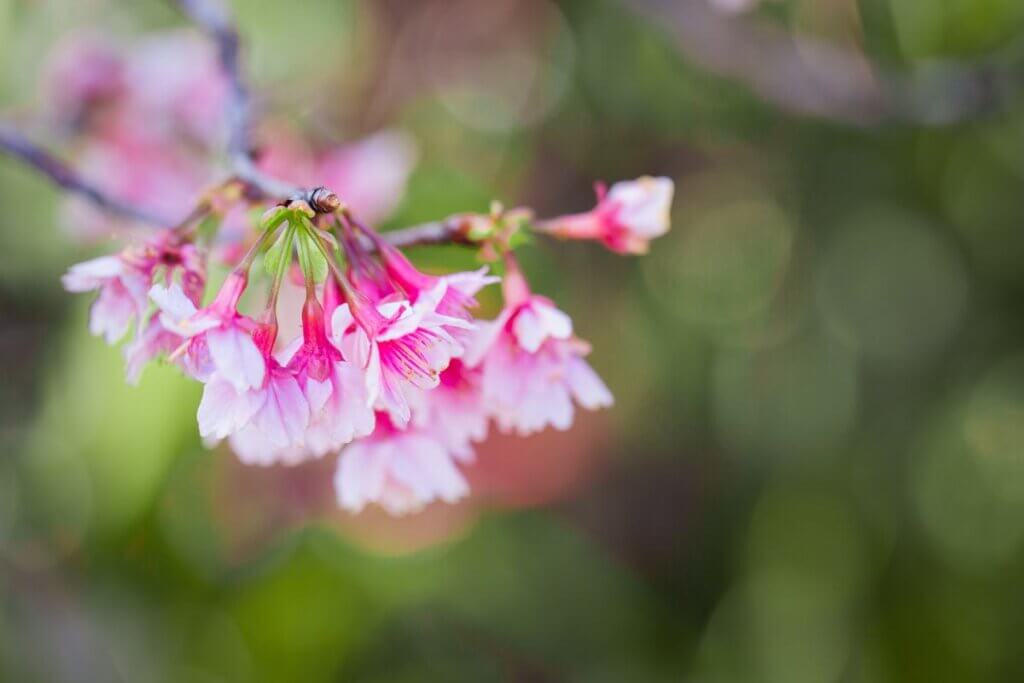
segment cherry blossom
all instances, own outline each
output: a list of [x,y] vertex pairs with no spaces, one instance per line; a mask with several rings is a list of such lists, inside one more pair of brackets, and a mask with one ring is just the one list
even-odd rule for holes
[[268,361],[253,341],[254,321],[238,312],[238,302],[247,285],[247,274],[236,271],[229,275],[213,302],[207,307],[197,310],[194,304],[175,283],[169,286],[155,285],[150,289],[149,295],[162,311],[160,320],[165,327],[188,340],[187,366],[197,379],[205,382],[214,372],[239,391],[262,386]]
[[338,307],[334,312],[331,327],[335,343],[349,359],[366,373],[369,396],[378,410],[386,411],[397,426],[405,426],[411,417],[409,397],[415,390],[431,390],[439,384],[439,376],[453,358],[462,354],[463,348],[445,329],[449,327],[472,328],[471,324],[461,319],[439,314],[436,309],[447,287],[440,282],[433,290],[426,292],[414,303],[406,301],[386,301],[375,305],[357,291],[347,293],[349,303]]
[[613,401],[610,391],[584,359],[590,350],[589,344],[575,337],[570,318],[545,297],[532,294],[514,261],[510,259],[504,283],[506,305],[498,318],[484,325],[463,359],[469,366],[481,369],[483,399],[502,431],[513,431],[521,435],[537,432],[549,425],[564,431],[571,426],[574,415],[573,401],[590,410],[610,406]]
[[600,241],[613,251],[626,254],[642,254],[648,252],[650,240],[665,234],[670,226],[670,212],[674,190],[673,180],[666,178],[642,177],[636,180],[619,182],[606,191],[603,185],[597,185],[598,205],[589,212],[560,217],[543,223],[544,230],[560,237],[571,239],[594,239]]
[[454,503],[468,494],[469,488],[441,440],[427,428],[400,429],[392,423],[386,412],[377,415],[377,427],[373,434],[348,446],[342,451],[334,481],[339,506],[356,513],[370,503],[377,503],[391,514],[400,515],[415,512],[434,500]]

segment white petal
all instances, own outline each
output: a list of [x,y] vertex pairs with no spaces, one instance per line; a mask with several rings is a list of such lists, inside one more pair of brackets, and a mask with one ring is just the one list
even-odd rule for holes
[[513,332],[519,345],[525,350],[531,353],[536,353],[547,336],[547,331],[541,318],[534,310],[533,306],[524,306],[513,321]]
[[552,306],[543,303],[535,307],[548,336],[557,339],[567,339],[572,336],[573,329],[572,322],[569,316],[560,310]]
[[240,392],[228,381],[215,375],[205,386],[197,415],[200,435],[204,438],[222,439],[243,428],[260,406],[260,396],[249,392]]
[[581,358],[573,358],[568,361],[567,374],[567,380],[570,388],[578,403],[583,407],[589,410],[612,406],[614,400],[612,394],[606,385],[586,361]]
[[124,269],[124,263],[116,256],[104,256],[73,265],[61,279],[65,289],[70,292],[86,292],[97,288],[105,281],[120,275]]
[[674,185],[671,179],[663,177],[659,178],[645,177],[636,180],[617,183],[610,188],[607,199],[622,205],[617,219],[630,230],[636,234],[646,238],[656,237],[665,233],[669,228],[671,207],[674,191]]
[[180,286],[176,283],[172,283],[169,288],[158,284],[152,286],[149,291],[149,296],[163,313],[163,318],[172,324],[164,324],[170,329],[176,324],[196,314],[197,310],[194,304],[184,293]]
[[232,382],[238,390],[260,387],[263,383],[266,367],[266,361],[250,335],[233,325],[225,328],[208,330],[206,338],[212,360],[218,372],[226,379]]

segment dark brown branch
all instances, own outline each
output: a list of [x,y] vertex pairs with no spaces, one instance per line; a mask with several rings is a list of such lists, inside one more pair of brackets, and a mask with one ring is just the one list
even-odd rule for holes
[[155,214],[147,210],[111,197],[97,186],[81,177],[67,164],[8,125],[0,123],[0,149],[34,169],[62,189],[85,198],[97,206],[111,213],[124,218],[156,225],[167,226],[174,224],[173,220]]
[[995,109],[1022,85],[1011,69],[995,62],[972,65],[949,63],[903,72],[889,71],[868,63],[862,56],[812,38],[795,36],[777,27],[741,17],[728,16],[713,9],[708,0],[624,0],[631,8],[670,31],[683,55],[712,72],[744,84],[764,100],[787,111],[863,126],[895,121],[923,125],[946,125],[984,115]]

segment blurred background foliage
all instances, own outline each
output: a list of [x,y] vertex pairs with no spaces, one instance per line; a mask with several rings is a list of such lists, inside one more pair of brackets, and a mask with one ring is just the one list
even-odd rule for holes
[[[571,432],[489,440],[467,473],[476,492],[471,501],[395,521],[373,510],[354,517],[335,510],[325,462],[292,469],[245,469],[227,452],[206,452],[194,432],[198,388],[167,367],[150,369],[137,389],[123,384],[120,354],[86,333],[86,300],[62,293],[58,276],[84,253],[54,228],[54,189],[3,157],[0,163],[0,677],[10,681],[626,681],[765,682],[1011,681],[1024,679],[1024,302],[1024,107],[1020,96],[1024,3],[1007,0],[679,0],[718,22],[772,27],[799,56],[806,40],[840,47],[870,75],[1007,60],[1009,78],[995,84],[992,105],[946,125],[905,120],[853,122],[792,112],[733,73],[720,73],[681,51],[669,24],[641,18],[627,0],[358,0],[281,3],[235,0],[250,72],[265,109],[340,140],[392,125],[408,128],[420,144],[420,162],[391,227],[487,207],[493,198],[551,215],[590,207],[592,181],[664,173],[678,182],[673,231],[644,258],[620,258],[596,246],[536,241],[522,256],[531,279],[573,315],[618,403],[612,411],[582,417]],[[183,24],[161,1],[0,0],[0,105],[39,136],[39,64],[64,35],[87,26],[130,37]],[[427,266],[466,267],[473,257],[452,248],[416,251]]]

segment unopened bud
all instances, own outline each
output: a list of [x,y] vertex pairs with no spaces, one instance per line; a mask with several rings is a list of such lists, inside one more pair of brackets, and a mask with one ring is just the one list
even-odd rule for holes
[[320,213],[332,213],[341,207],[342,203],[337,195],[325,187],[321,186],[313,190],[309,195],[309,200],[312,207],[316,211]]

